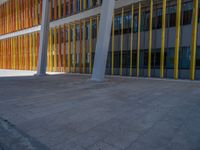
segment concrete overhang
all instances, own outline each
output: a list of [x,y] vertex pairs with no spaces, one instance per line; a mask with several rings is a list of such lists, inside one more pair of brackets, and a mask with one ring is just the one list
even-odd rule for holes
[[9,0],[0,0],[0,5],[7,1]]
[[[50,26],[51,28],[57,26],[64,24],[66,24],[77,21],[78,20],[82,20],[82,19],[97,15],[101,12],[100,11],[101,7],[96,7],[98,8],[91,9],[78,14],[77,14],[64,18],[50,22]],[[33,27],[19,31],[13,32],[14,33],[9,33],[4,35],[0,35],[0,40],[1,40],[18,36],[31,33],[38,31],[40,31],[41,27],[40,25]],[[144,0],[116,0],[115,9],[117,9],[131,4],[136,3]],[[8,1],[6,0],[0,0],[1,1]]]

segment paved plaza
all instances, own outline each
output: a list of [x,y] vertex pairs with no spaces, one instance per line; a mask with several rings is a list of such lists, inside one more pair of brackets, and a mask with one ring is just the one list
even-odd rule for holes
[[[92,82],[89,75],[52,75],[42,78],[33,76],[19,77],[0,77],[0,149],[6,145],[8,150],[12,150],[16,146],[23,145],[23,140],[16,140],[16,137],[12,137],[12,130],[6,131],[10,127],[21,136],[33,143],[33,146],[40,147],[37,149],[42,149],[59,150],[200,150],[200,82],[148,79],[109,77],[103,82]],[[5,124],[11,124],[8,128]]]

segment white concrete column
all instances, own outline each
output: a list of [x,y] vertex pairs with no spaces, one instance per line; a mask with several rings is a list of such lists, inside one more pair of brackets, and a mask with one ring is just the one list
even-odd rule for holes
[[102,7],[101,6],[100,22],[98,35],[97,40],[95,55],[93,71],[92,78],[92,80],[98,81],[102,81],[104,78],[105,74],[107,57],[109,48],[110,38],[112,25],[112,21],[115,4],[115,0],[103,0]]
[[38,59],[37,74],[38,76],[42,76],[46,75],[47,56],[48,41],[49,25],[49,0],[42,0],[42,20],[40,34],[40,41],[39,52]]

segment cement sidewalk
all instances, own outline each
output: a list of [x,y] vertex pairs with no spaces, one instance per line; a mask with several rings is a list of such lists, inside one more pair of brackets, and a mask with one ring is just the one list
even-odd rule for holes
[[32,77],[20,77],[0,78],[0,116],[6,119],[29,136],[53,150],[200,150],[200,82],[182,82],[158,80],[135,79],[123,78],[108,78],[105,82],[101,83],[91,82],[89,76],[75,75],[56,75],[54,76],[48,76],[44,78]]

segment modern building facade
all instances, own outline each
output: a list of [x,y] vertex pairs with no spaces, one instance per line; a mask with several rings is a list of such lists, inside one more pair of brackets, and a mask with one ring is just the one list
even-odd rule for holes
[[[198,15],[200,11],[200,4],[198,0],[145,0],[141,1],[129,0],[117,0],[115,6],[115,10],[113,14],[112,28],[110,36],[110,44],[107,61],[106,70],[106,75],[114,75],[127,76],[183,79],[200,80],[200,16]],[[54,72],[83,73],[91,74],[93,69],[96,44],[99,26],[101,4],[102,0],[49,0],[50,24],[47,59],[47,70]],[[9,0],[0,5],[0,69],[6,69],[29,70],[36,70],[38,57],[39,43],[39,34],[42,12],[42,0]]]

